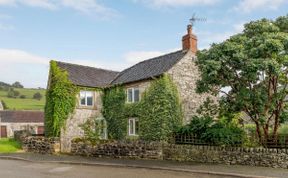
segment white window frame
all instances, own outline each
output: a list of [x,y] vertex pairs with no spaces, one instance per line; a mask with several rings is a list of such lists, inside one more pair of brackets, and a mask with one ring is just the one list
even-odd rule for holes
[[[94,92],[93,91],[89,91],[81,90],[79,96],[80,100],[79,101],[79,105],[82,106],[93,107],[94,105]],[[92,94],[92,105],[88,105],[87,102],[87,94],[88,92]],[[84,92],[85,92],[85,104],[82,104],[81,101],[81,93]]]
[[[139,119],[137,118],[129,118],[128,121],[128,135],[131,136],[138,136],[138,134],[136,134],[136,121],[137,121],[139,125]],[[130,121],[134,122],[133,123],[133,133],[129,132],[131,131],[130,125]]]
[[[140,97],[141,96],[140,93],[140,89],[137,87],[130,87],[132,88],[127,88],[126,92],[127,96],[126,101],[128,103],[135,103],[135,90],[138,90],[139,91],[139,100],[136,102],[140,102],[141,98]],[[132,90],[132,101],[129,101],[129,90]]]

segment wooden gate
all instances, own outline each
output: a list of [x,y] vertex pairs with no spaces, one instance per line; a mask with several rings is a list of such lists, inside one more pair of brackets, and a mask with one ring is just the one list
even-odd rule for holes
[[6,126],[1,126],[1,138],[6,138],[7,136],[7,130]]

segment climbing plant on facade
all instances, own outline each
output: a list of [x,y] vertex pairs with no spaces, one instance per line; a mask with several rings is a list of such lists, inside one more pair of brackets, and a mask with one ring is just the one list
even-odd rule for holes
[[140,138],[145,140],[154,141],[167,141],[171,133],[177,129],[181,125],[182,119],[182,112],[177,89],[170,77],[167,75],[165,75],[160,78],[152,82],[150,87],[144,94],[141,101],[141,111],[139,116],[140,128]]
[[66,120],[69,116],[74,110],[76,103],[76,95],[78,91],[77,87],[73,85],[71,81],[68,78],[68,73],[58,67],[56,61],[50,61],[50,79],[48,89],[46,93],[45,117],[45,135],[49,137],[54,136],[59,136],[61,129],[64,125]]

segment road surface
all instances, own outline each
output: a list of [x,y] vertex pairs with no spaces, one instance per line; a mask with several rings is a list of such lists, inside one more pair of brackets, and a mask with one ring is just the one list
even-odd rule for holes
[[21,161],[9,160],[0,160],[0,177],[3,178],[177,178],[225,178],[229,178],[229,176],[215,176],[209,175],[180,172],[169,171],[159,170],[141,169],[131,168],[125,168],[102,166],[92,166],[76,165],[62,164],[54,163],[56,164],[48,163],[34,163]]

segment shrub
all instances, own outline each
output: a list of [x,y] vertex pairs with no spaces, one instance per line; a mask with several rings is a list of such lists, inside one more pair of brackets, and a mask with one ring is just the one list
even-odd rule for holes
[[33,99],[40,100],[41,100],[43,96],[42,95],[40,92],[36,92],[33,96]]
[[20,92],[15,90],[12,88],[11,87],[7,93],[7,97],[10,98],[17,98],[20,94]]
[[20,95],[20,96],[21,99],[25,99],[26,97],[26,95]]
[[105,119],[97,118],[89,118],[85,123],[80,125],[80,128],[83,129],[84,133],[84,139],[88,141],[89,141],[94,144],[98,143],[101,139],[103,139],[105,133],[103,133],[104,129],[106,129],[106,124],[104,120]]
[[180,134],[192,134],[198,139],[206,143],[207,143],[215,145],[238,145],[244,143],[245,133],[241,128],[234,124],[228,124],[222,120],[215,121],[214,122],[212,118],[208,116],[204,116],[200,117],[198,116],[194,116],[189,124],[178,129],[177,133]]

